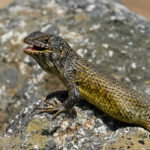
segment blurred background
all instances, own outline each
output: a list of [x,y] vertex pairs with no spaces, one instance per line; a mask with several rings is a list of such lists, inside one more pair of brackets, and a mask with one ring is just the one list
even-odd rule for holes
[[[150,20],[150,0],[120,0],[121,2],[125,4],[128,8],[137,13],[145,17]],[[0,0],[0,8],[4,8],[6,7],[14,1],[12,0]]]
[[[45,31],[45,30],[56,31],[55,34],[59,34],[59,30],[67,36],[64,38],[68,39],[69,43],[74,43],[76,48],[80,47],[78,40],[82,39],[76,30],[80,30],[84,26],[85,30],[89,31],[88,26],[86,29],[86,23],[90,20],[88,16],[79,12],[74,16],[69,15],[65,17],[66,21],[63,21],[64,17],[65,11],[54,4],[55,8],[48,6],[45,12],[46,5],[42,7],[40,4],[34,2],[27,5],[28,1],[21,1],[26,4],[21,7],[15,7],[15,4],[13,4],[15,9],[5,10],[14,0],[0,0],[0,9],[4,9],[0,12],[0,16],[6,16],[1,19],[1,28],[4,29],[0,31],[0,36],[3,35],[1,43],[0,64],[0,123],[0,135],[4,132],[9,123],[18,113],[23,108],[28,104],[28,100],[40,98],[40,96],[44,96],[53,91],[64,89],[64,87],[58,79],[52,75],[49,76],[37,67],[37,63],[32,59],[24,55],[22,51],[22,45],[23,47],[22,38],[33,30],[37,30],[41,28]],[[150,20],[150,0],[122,0],[121,2],[125,4],[128,8],[136,13],[141,15]],[[92,5],[88,7],[88,11],[94,9]],[[129,48],[134,49],[131,42],[129,42]],[[72,25],[75,19],[79,25]],[[127,70],[121,73],[125,76],[131,76],[128,74],[124,74]],[[131,82],[135,84],[135,77],[133,77]],[[93,38],[98,33],[93,31]],[[131,67],[135,69],[136,67],[134,62]],[[142,78],[149,78],[149,73]],[[55,20],[57,20],[59,25],[55,25]],[[119,61],[118,60],[112,59],[114,63]],[[139,78],[136,83],[140,85]],[[80,7],[84,6],[83,0]],[[107,44],[102,45],[107,49]],[[133,72],[132,75],[138,75],[137,73]],[[99,26],[95,26],[92,28],[99,28]],[[141,47],[146,44],[145,43],[142,41],[143,43]],[[81,23],[84,19],[85,24]],[[118,29],[120,26],[119,22],[115,22],[119,24]],[[150,80],[146,83],[150,84]],[[87,45],[82,47],[87,48]],[[109,54],[112,55],[112,50]],[[74,40],[76,36],[77,41]],[[36,96],[34,91],[38,94]],[[31,9],[27,7],[29,5]],[[70,9],[70,12],[74,11]],[[9,10],[12,14],[9,14]],[[141,25],[140,28],[144,28]],[[133,39],[137,39],[134,36]],[[145,39],[149,39],[146,36]],[[8,53],[10,49],[11,53]],[[129,60],[127,57],[125,60]],[[95,13],[92,14],[94,17]],[[48,18],[53,18],[51,20]],[[87,33],[87,38],[89,35]],[[139,53],[139,58],[141,57]],[[141,80],[142,84],[144,82]],[[13,40],[11,39],[13,36]],[[106,61],[106,59],[102,59]],[[41,7],[41,9],[38,8]],[[112,37],[112,35],[109,36]],[[116,47],[113,48],[116,49]]]

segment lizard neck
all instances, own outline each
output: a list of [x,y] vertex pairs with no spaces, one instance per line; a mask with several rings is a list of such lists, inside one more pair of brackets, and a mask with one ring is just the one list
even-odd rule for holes
[[65,86],[68,85],[69,82],[73,82],[71,81],[72,79],[73,74],[74,76],[74,70],[76,69],[76,65],[79,59],[80,61],[81,57],[73,51],[71,50],[72,51],[68,51],[63,57],[63,58],[52,59],[55,61],[53,63],[55,67],[55,74],[57,74],[57,75],[64,84]]

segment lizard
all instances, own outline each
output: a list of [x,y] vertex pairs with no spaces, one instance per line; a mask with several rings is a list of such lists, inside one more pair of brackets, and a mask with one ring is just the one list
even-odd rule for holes
[[87,59],[82,57],[76,53],[65,40],[58,36],[51,34],[44,33],[39,31],[37,31],[30,34],[24,38],[24,43],[29,45],[24,49],[24,53],[34,58],[38,63],[46,72],[51,73],[57,75],[66,87],[68,92],[68,96],[64,102],[60,104],[56,103],[52,105],[50,102],[46,102],[52,106],[46,110],[50,112],[56,111],[56,114],[63,112],[69,112],[80,99],[83,99],[92,104],[99,109],[108,115],[116,119],[130,124],[134,124],[143,127],[149,131],[150,131],[150,99],[144,95],[132,89],[122,82],[118,80],[111,75],[99,70],[94,64],[90,63]]

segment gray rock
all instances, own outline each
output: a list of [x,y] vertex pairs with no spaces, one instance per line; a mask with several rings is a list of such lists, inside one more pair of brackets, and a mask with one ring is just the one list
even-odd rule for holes
[[52,141],[49,141],[46,143],[45,150],[56,150],[56,144],[54,140],[50,140]]
[[5,70],[2,72],[2,74],[0,80],[3,84],[5,84],[7,88],[14,88],[16,85],[18,81],[18,70],[15,68],[9,68]]
[[22,40],[25,36],[34,31],[41,30],[42,32],[53,33],[63,37],[80,55],[87,58],[98,66],[100,70],[104,70],[113,73],[111,74],[120,80],[125,81],[132,87],[145,94],[150,95],[150,44],[150,23],[144,18],[133,13],[116,0],[86,0],[82,1],[78,0],[55,0],[51,1],[45,0],[29,0],[27,1],[15,0],[15,2],[7,8],[0,11],[0,43],[1,47],[0,52],[0,106],[7,106],[1,110],[7,112],[9,109],[9,115],[5,118],[12,117],[18,113],[14,110],[24,108],[10,124],[7,129],[4,136],[0,137],[0,149],[31,149],[61,149],[101,149],[105,150],[110,149],[148,149],[150,144],[149,139],[150,133],[142,128],[133,126],[114,120],[89,104],[85,102],[77,106],[78,114],[75,119],[69,118],[64,114],[62,114],[52,121],[52,115],[47,113],[39,114],[36,108],[41,102],[37,97],[45,96],[53,91],[65,89],[62,83],[54,76],[45,74],[35,61],[24,54],[22,48],[24,44]]

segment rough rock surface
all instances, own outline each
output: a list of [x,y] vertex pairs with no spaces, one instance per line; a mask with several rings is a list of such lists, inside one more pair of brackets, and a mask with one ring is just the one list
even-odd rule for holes
[[15,2],[7,8],[0,10],[0,43],[1,47],[0,52],[0,120],[0,127],[4,128],[11,119],[14,116],[24,107],[20,114],[10,123],[4,135],[0,139],[0,149],[60,149],[99,149],[121,149],[119,150],[128,149],[137,150],[146,149],[150,149],[150,133],[142,128],[133,126],[116,121],[104,114],[100,111],[85,102],[81,102],[77,108],[78,115],[75,119],[69,118],[64,114],[62,114],[52,121],[52,115],[47,113],[39,114],[35,108],[39,105],[41,96],[44,96],[53,91],[64,89],[64,87],[58,79],[52,75],[46,75],[34,60],[22,53],[23,45],[22,39],[29,33],[38,30],[56,34],[66,39],[75,50],[81,55],[99,66],[99,69],[111,72],[114,76],[120,80],[125,81],[132,87],[150,96],[150,23],[143,18],[134,14],[116,0],[52,0],[29,0],[27,1],[15,0]]

